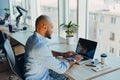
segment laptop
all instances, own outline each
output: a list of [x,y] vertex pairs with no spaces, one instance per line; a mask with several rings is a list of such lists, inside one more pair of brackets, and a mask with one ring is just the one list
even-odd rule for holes
[[[97,45],[97,42],[95,41],[90,40],[82,38],[79,38],[76,49],[75,53],[76,51],[76,54],[83,56],[83,58],[80,62],[80,64],[91,60],[94,58],[95,53]],[[72,56],[68,58],[66,59],[68,60],[74,59],[74,56]]]

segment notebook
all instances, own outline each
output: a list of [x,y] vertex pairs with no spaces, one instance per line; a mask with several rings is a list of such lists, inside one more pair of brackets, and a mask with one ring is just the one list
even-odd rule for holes
[[[76,49],[75,53],[76,51],[76,54],[83,56],[84,60],[83,58],[80,62],[80,64],[85,62],[89,60],[92,60],[94,57],[97,45],[97,42],[95,41],[90,40],[82,38],[79,38]],[[72,56],[68,58],[66,59],[68,60],[74,59],[74,56]]]

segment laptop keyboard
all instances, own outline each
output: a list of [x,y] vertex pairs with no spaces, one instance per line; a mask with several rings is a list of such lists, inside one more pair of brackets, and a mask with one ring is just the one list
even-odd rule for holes
[[[90,59],[86,57],[85,57],[77,64],[82,64],[87,62],[91,60],[92,59]],[[75,59],[74,56],[72,56],[68,58],[64,58],[69,61],[71,60],[74,60]]]

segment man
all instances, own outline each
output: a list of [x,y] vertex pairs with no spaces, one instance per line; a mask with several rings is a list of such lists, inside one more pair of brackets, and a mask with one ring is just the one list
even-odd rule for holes
[[[25,49],[25,79],[28,80],[58,80],[58,78],[60,78],[59,74],[63,74],[74,64],[82,59],[82,57],[80,56],[75,56],[76,60],[74,61],[65,62],[57,60],[55,57],[57,56],[61,56],[68,57],[71,55],[76,54],[72,51],[70,51],[63,53],[52,51],[51,51],[47,45],[47,40],[46,42],[45,38],[49,38],[50,40],[51,36],[53,27],[53,25],[49,17],[45,15],[42,15],[40,16],[36,19],[35,30],[34,34],[31,36],[29,38],[26,44]],[[57,75],[57,79],[55,79],[54,74],[60,73]],[[60,79],[60,80],[64,80],[62,79],[64,78]],[[66,79],[65,77],[64,79]]]

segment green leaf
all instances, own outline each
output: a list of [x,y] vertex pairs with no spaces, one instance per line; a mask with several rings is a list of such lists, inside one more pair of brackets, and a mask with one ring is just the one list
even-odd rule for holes
[[64,26],[66,24],[64,23],[59,26]]
[[74,31],[71,29],[74,27],[79,27],[79,26],[71,21],[69,22],[67,23],[69,24],[62,23],[64,24],[59,25],[67,28],[66,32],[65,30],[66,34],[70,36],[73,35]]

